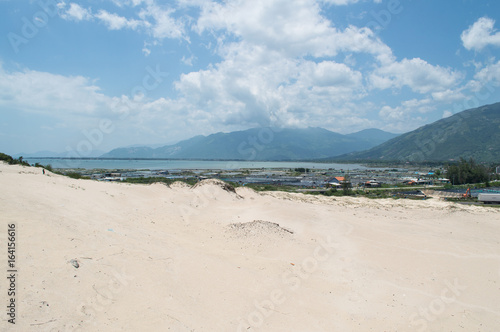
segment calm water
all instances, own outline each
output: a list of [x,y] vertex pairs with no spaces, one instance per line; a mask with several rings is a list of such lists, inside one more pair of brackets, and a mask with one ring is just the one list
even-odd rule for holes
[[359,169],[365,169],[367,168],[357,164],[342,164],[326,163],[304,162],[271,162],[249,161],[207,161],[185,160],[117,160],[101,159],[97,160],[91,159],[55,159],[25,158],[30,164],[39,163],[43,165],[50,165],[54,168],[71,168],[94,169],[149,169],[153,170],[184,169],[220,169],[225,170],[249,168],[264,168],[268,169],[275,168],[298,168],[323,169],[342,169],[346,170]]

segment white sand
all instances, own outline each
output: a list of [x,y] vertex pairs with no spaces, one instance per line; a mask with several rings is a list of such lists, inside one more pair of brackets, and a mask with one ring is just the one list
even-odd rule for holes
[[[43,175],[41,169],[0,165],[0,270],[7,271],[7,224],[16,223],[17,233],[16,325],[9,324],[5,308],[0,321],[1,331],[347,331],[498,331],[500,324],[500,213],[498,209],[457,205],[435,200],[419,201],[321,197],[282,193],[259,194],[245,188],[238,188],[236,193],[224,190],[217,181],[210,180],[191,189],[182,185],[133,185],[70,179],[50,173]],[[7,279],[0,286],[0,304],[4,309],[8,303]],[[71,262],[72,258],[80,264],[76,269]]]

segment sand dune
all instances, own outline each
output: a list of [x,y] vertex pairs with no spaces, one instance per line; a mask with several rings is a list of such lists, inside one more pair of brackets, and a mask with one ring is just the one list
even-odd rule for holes
[[[418,201],[328,197],[275,192],[260,194],[246,188],[232,189],[217,181],[209,180],[191,188],[179,183],[172,185],[134,185],[70,179],[37,169],[0,164],[0,258],[0,267],[7,273],[7,230],[9,224],[16,224],[16,325],[9,324],[7,312],[3,313],[0,329],[7,331],[496,331],[500,325],[500,217],[498,209],[456,205],[437,200]],[[4,279],[0,287],[0,300],[4,309],[8,304],[8,280]]]

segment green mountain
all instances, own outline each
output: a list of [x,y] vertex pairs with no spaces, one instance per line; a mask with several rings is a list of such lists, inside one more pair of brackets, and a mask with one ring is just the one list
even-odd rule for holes
[[187,159],[214,159],[237,160],[270,160],[274,161],[287,160],[297,160],[318,159],[367,149],[397,135],[377,130],[369,130],[347,135],[338,134],[321,128],[288,129],[270,128],[254,128],[249,130],[226,133],[218,133],[207,136],[197,136],[173,145],[169,145],[154,149],[149,147],[132,147],[115,149],[101,156],[103,158],[164,158]]
[[364,161],[414,161],[418,162],[431,161],[451,161],[463,158],[467,159],[472,158],[480,162],[500,162],[500,102],[464,111],[419,128],[411,132],[401,135],[367,151],[351,153],[332,159],[337,160]]

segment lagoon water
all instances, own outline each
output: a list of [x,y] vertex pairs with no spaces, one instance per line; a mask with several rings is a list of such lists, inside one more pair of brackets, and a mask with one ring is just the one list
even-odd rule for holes
[[235,169],[258,168],[272,169],[281,168],[299,168],[322,169],[341,169],[345,170],[362,169],[366,169],[366,167],[356,164],[342,164],[328,163],[306,162],[278,162],[248,161],[213,161],[191,160],[160,160],[156,159],[142,160],[93,159],[69,159],[47,158],[25,158],[25,160],[31,164],[38,163],[44,165],[50,164],[53,168],[69,168],[92,169],[136,169],[165,170],[174,169],[178,170],[187,169],[211,169],[230,170]]

